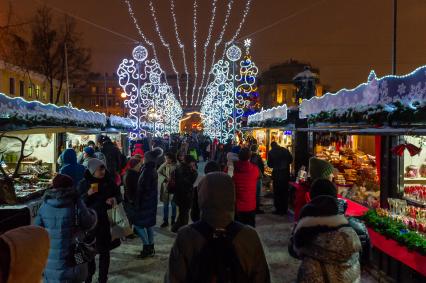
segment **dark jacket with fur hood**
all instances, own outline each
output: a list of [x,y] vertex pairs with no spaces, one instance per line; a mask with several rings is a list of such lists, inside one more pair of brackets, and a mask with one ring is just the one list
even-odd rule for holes
[[337,199],[329,196],[319,196],[306,205],[302,208],[299,221],[295,227],[289,248],[292,255],[301,259],[302,261],[298,274],[298,282],[360,282],[360,275],[359,252],[361,249],[361,243],[355,231],[350,226],[344,215],[338,213],[339,211]]

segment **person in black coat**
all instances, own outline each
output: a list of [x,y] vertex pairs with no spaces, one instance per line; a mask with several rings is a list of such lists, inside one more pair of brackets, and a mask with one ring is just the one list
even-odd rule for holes
[[273,169],[272,174],[274,197],[274,205],[276,210],[274,213],[279,215],[283,215],[287,214],[288,204],[288,197],[290,174],[290,166],[293,161],[293,158],[289,150],[283,147],[279,146],[276,142],[271,142],[271,149],[268,154],[268,159],[267,163],[269,167]]
[[175,233],[179,230],[179,228],[188,224],[189,219],[189,215],[193,194],[193,187],[198,175],[196,167],[196,160],[190,155],[186,155],[183,162],[177,168],[174,175],[176,187],[176,191],[174,195],[174,200],[179,209],[178,217],[176,222],[172,227],[171,231]]
[[120,151],[117,146],[113,143],[112,142],[110,138],[106,136],[101,136],[98,140],[101,145],[101,151],[104,155],[106,160],[106,167],[111,174],[113,174],[114,178],[116,178],[116,175],[120,173],[121,170],[123,165],[122,162],[122,155]]
[[[99,282],[107,282],[108,278],[108,273],[110,261],[111,234],[110,229],[110,223],[108,217],[107,210],[111,208],[121,201],[121,196],[120,191],[109,172],[107,171],[104,163],[98,159],[94,158],[94,159],[89,160],[84,179],[80,183],[78,189],[80,195],[87,207],[92,209],[97,213],[98,221],[94,231],[94,236],[96,239],[96,248],[99,255]],[[96,264],[94,259],[92,262],[89,262],[89,275],[85,282],[92,282],[92,278],[96,270]]]
[[144,157],[144,162],[137,184],[137,190],[128,196],[130,199],[125,202],[124,205],[127,215],[131,223],[133,224],[135,232],[141,239],[143,243],[143,249],[137,257],[141,259],[155,255],[153,228],[156,224],[157,207],[158,199],[158,192],[157,188],[158,184],[158,176],[156,166],[159,158],[162,154],[162,150],[155,149],[157,150],[148,151]]

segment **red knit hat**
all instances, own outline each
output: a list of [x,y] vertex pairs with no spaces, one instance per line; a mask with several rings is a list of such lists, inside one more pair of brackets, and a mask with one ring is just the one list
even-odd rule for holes
[[69,176],[64,174],[59,174],[55,176],[52,182],[53,188],[66,188],[73,187],[74,181],[73,183],[73,179]]

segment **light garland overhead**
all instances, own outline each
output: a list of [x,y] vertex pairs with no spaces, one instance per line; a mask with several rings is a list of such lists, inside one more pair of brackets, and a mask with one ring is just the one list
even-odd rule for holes
[[213,27],[214,25],[216,13],[216,6],[217,0],[212,0],[212,13],[209,26],[208,35],[204,44],[203,57],[202,79],[198,88],[197,94],[196,105],[199,99],[200,93],[200,92],[204,83],[206,71],[206,59],[207,47],[209,46]]
[[193,40],[194,60],[194,76],[192,93],[191,98],[191,105],[193,105],[194,101],[194,94],[196,87],[198,75],[197,62],[197,36],[196,38],[197,32],[197,0],[194,0],[193,9]]
[[207,80],[203,88],[202,96],[201,97],[197,97],[196,105],[200,105],[204,96],[205,96],[205,91],[210,81],[211,71],[212,70],[215,63],[216,58],[216,54],[218,46],[222,43],[225,32],[229,21],[228,21],[231,14],[232,9],[234,0],[230,0],[228,3],[225,17],[221,32],[217,41],[215,42],[212,55],[210,70],[208,75]]
[[151,0],[149,4],[151,12],[152,17],[154,21],[155,27],[156,30],[162,44],[167,50],[168,52],[168,56],[171,63],[172,68],[176,76],[176,79],[178,91],[178,96],[182,104],[181,92],[179,78],[179,74],[174,63],[174,61],[172,55],[170,46],[165,40],[161,33],[159,24],[156,16],[156,12],[153,3],[153,1]]
[[[174,25],[175,34],[178,45],[181,50],[182,54],[184,69],[184,70],[186,77],[185,98],[185,102],[184,106],[188,104],[188,96],[189,80],[189,76],[188,67],[186,61],[185,47],[180,38],[178,29],[176,16],[175,9],[175,5],[174,0],[170,0],[170,7]],[[182,99],[181,102],[183,104]]]

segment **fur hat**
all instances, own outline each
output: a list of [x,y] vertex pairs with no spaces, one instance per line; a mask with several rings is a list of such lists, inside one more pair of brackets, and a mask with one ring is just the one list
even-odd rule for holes
[[99,167],[104,166],[105,168],[105,163],[102,161],[96,158],[93,158],[88,161],[88,163],[87,168],[92,176],[95,172]]
[[52,182],[53,189],[54,188],[68,188],[73,187],[74,183],[72,178],[70,176],[63,174],[57,174],[54,178]]
[[335,169],[332,165],[332,164],[325,160],[320,159],[315,157],[311,157],[309,161],[309,174],[313,182],[317,180],[318,179],[328,179],[331,174],[335,171]]
[[146,163],[151,162],[157,163],[159,159],[163,156],[163,150],[159,147],[155,147],[150,151],[146,152],[144,156],[144,159]]

